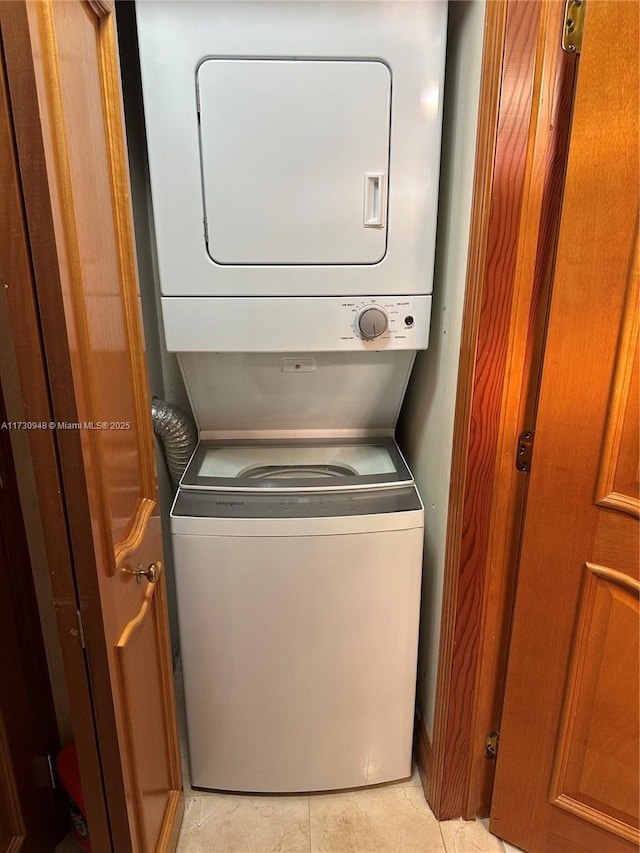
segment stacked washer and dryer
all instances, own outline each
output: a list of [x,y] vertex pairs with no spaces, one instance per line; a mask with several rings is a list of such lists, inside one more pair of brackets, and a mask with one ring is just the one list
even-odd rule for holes
[[137,20],[162,313],[167,350],[176,352],[201,440],[181,480],[171,516],[192,784],[197,787],[254,792],[296,792],[365,786],[410,776],[423,541],[423,508],[411,474],[394,440],[394,430],[416,352],[428,346],[437,200],[447,4],[435,1],[235,0],[228,2],[137,2]]

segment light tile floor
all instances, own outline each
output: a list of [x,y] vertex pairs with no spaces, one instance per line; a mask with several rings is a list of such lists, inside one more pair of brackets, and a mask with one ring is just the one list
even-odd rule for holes
[[77,843],[76,844],[74,833],[70,831],[60,843],[54,848],[54,853],[82,853],[81,849]]
[[[178,843],[178,853],[521,853],[517,849],[488,833],[488,820],[471,822],[460,820],[437,822],[426,802],[417,769],[409,780],[360,790],[298,796],[254,796],[195,791],[190,786],[188,756],[181,671],[179,665],[176,674],[176,692],[182,764],[184,773],[185,813]],[[70,833],[57,847],[55,853],[80,853]]]
[[371,788],[334,793],[304,795],[256,796],[218,793],[193,790],[190,784],[181,672],[179,666],[176,675],[176,692],[185,795],[185,813],[178,844],[178,853],[519,853],[488,832],[487,821],[468,822],[461,820],[438,822],[427,805],[417,769],[409,780]]

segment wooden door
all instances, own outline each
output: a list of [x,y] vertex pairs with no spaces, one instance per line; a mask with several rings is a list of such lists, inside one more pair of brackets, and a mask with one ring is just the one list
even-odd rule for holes
[[63,836],[66,824],[62,799],[55,796],[46,755],[53,757],[58,746],[58,734],[29,555],[13,461],[11,442],[2,393],[0,387],[0,852],[7,853],[20,849],[28,853],[48,853]]
[[93,850],[140,851],[171,850],[175,845],[183,806],[176,725],[150,413],[133,238],[113,4],[107,0],[3,4],[2,15],[11,103],[54,420],[44,427],[55,432],[82,620],[82,630],[89,675],[111,838],[95,838]]
[[505,699],[491,813],[491,831],[532,853],[614,853],[637,850],[639,789],[638,524],[639,509],[638,458],[638,311],[639,75],[638,4],[634,2],[587,2],[583,48],[580,59],[568,165],[521,552]]

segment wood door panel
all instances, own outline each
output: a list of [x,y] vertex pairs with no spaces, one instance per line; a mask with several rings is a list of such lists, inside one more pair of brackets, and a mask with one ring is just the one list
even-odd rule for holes
[[[64,241],[72,288],[67,297],[68,316],[72,321],[72,353],[79,361],[75,374],[80,423],[94,426],[81,432],[95,477],[96,500],[109,507],[110,531],[103,530],[111,557],[119,552],[134,529],[141,533],[141,520],[147,517],[155,496],[155,477],[148,444],[148,410],[142,412],[138,396],[145,393],[146,377],[130,348],[131,340],[141,341],[137,301],[137,283],[131,246],[126,246],[128,229],[121,227],[128,211],[128,190],[121,182],[122,162],[118,163],[118,131],[110,114],[119,101],[117,70],[110,68],[114,61],[113,19],[109,16],[99,16],[87,3],[42,3],[39,9],[49,55],[49,93],[58,144],[58,179],[65,212]],[[111,572],[117,571],[117,561],[107,560]]]
[[[68,361],[61,345],[50,349],[45,360],[42,333],[43,304],[59,297],[59,284],[45,169],[41,124],[47,113],[39,110],[34,71],[28,59],[31,47],[26,8],[18,3],[0,3],[0,25],[3,51],[0,73],[0,264],[4,283],[2,312],[11,331],[6,346],[13,350],[8,369],[17,371],[11,379],[23,400],[20,414],[27,422],[48,424],[55,419],[47,374],[62,357],[68,370]],[[67,522],[55,430],[41,429],[27,431],[38,492],[38,500],[48,564],[56,569],[50,577],[65,669],[66,682],[81,773],[87,813],[95,852],[108,848],[109,836],[103,787],[84,652],[79,641],[76,587],[66,526]],[[34,278],[35,255],[40,252],[48,278],[38,298]],[[9,522],[13,543],[18,539],[12,513],[0,512]],[[64,341],[64,323],[55,323],[54,341]],[[27,156],[19,162],[18,139],[29,143]],[[35,661],[33,636],[29,646],[29,661]],[[37,239],[30,245],[28,227]],[[30,205],[24,201],[27,195],[38,202]],[[66,419],[76,421],[75,414]]]
[[[77,429],[56,428],[69,516],[69,528],[77,567],[79,593],[113,844],[118,853],[162,851],[174,848],[183,806],[164,580],[155,589],[147,579],[138,584],[130,570],[162,559],[162,541],[157,507],[154,451],[132,227],[114,12],[109,2],[42,2],[26,3],[37,89],[56,256],[47,260],[56,267],[60,301],[56,318],[43,314],[45,346],[67,346],[71,373],[51,367],[53,407],[77,412]],[[43,288],[43,265],[36,262],[36,282]]]
[[637,851],[638,804],[638,550],[638,319],[638,217],[640,182],[638,143],[640,76],[638,64],[627,59],[640,50],[638,3],[602,2],[588,4],[582,52],[580,56],[570,145],[526,505],[491,822],[492,831],[531,853]]
[[148,714],[148,697],[165,695],[172,687],[170,662],[161,652],[168,644],[167,627],[162,615],[166,607],[166,597],[164,576],[154,585],[148,584],[139,613],[126,626],[117,644],[122,693],[125,698],[124,717],[132,760],[132,792],[135,799],[136,828],[139,850],[157,850],[160,838],[161,830],[175,809],[177,792],[167,800],[166,791],[175,787],[169,768],[176,763],[175,744],[167,724],[168,714],[152,715]]
[[[638,636],[640,626],[638,600],[640,583],[631,577],[612,569],[587,563],[584,568],[586,574],[582,605],[576,628],[573,660],[567,688],[563,720],[558,741],[551,798],[554,804],[631,841],[639,841],[637,806],[640,796],[637,761],[640,750],[640,717],[638,708],[640,659],[637,646],[631,639]],[[631,646],[627,654],[621,654],[621,650]]]

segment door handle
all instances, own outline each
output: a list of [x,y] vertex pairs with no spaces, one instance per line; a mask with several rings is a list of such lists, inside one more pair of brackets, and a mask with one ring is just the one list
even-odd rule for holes
[[160,575],[162,568],[162,563],[159,561],[154,561],[145,569],[141,563],[138,563],[135,569],[133,569],[126,565],[121,568],[126,573],[134,575],[137,583],[141,583],[144,578],[150,583],[156,583]]
[[366,172],[364,178],[364,194],[363,227],[384,227],[385,223],[386,205],[386,177],[385,173],[376,173]]

